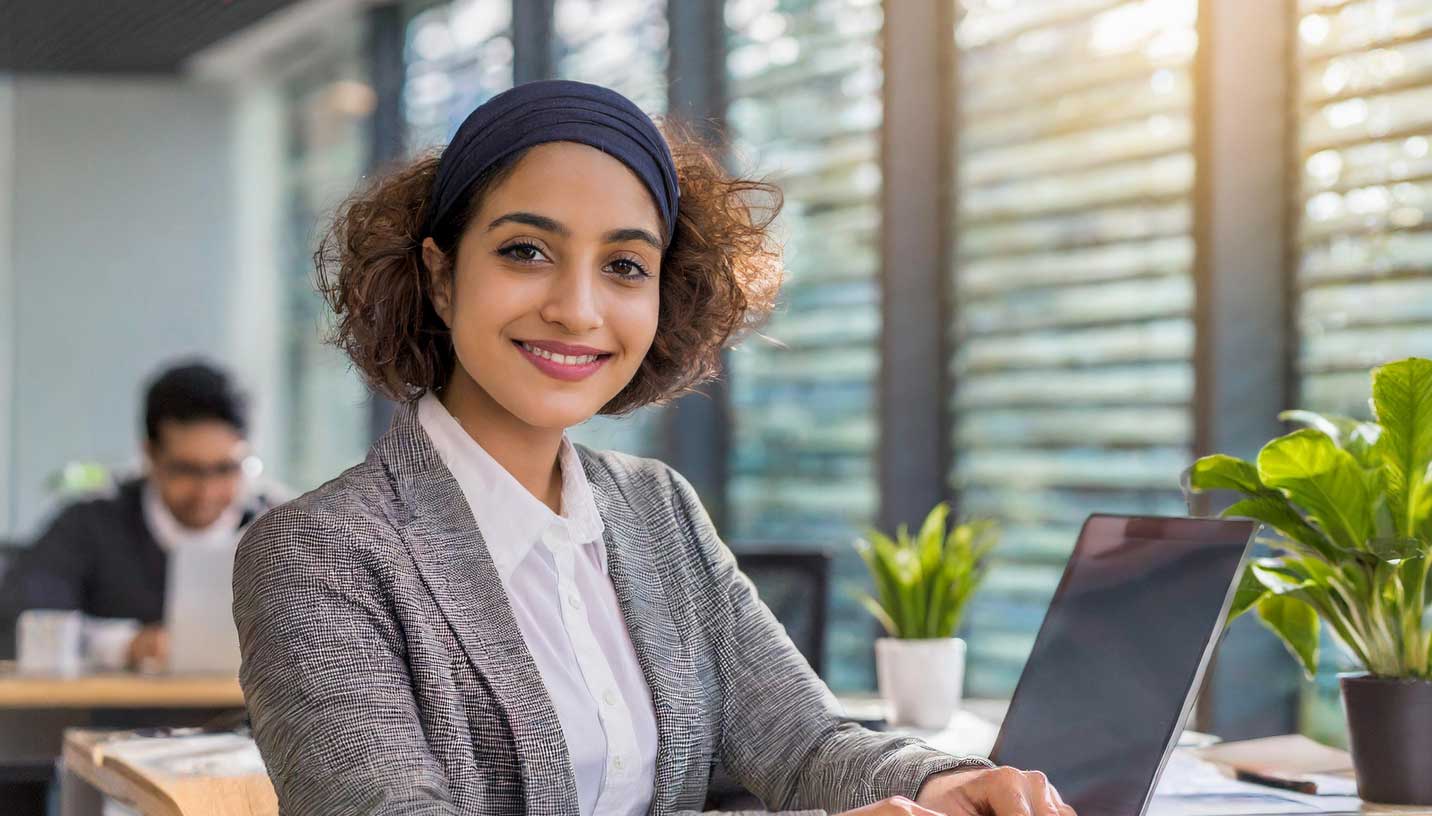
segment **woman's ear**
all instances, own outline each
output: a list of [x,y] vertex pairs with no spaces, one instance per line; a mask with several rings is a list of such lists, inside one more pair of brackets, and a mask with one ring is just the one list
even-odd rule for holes
[[449,266],[448,258],[437,246],[432,237],[426,237],[422,244],[422,257],[435,310],[439,316],[450,329],[452,324],[451,310],[453,281],[454,276]]

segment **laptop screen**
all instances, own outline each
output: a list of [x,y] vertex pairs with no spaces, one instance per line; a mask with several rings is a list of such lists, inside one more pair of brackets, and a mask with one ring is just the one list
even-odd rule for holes
[[1078,813],[1105,816],[1138,816],[1191,704],[1208,655],[1224,622],[1241,566],[1256,524],[1248,521],[1095,515],[1086,520],[1021,677],[992,755],[996,763],[1043,772]]

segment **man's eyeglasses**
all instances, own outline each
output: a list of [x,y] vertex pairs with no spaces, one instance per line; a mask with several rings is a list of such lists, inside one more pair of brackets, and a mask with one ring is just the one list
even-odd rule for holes
[[178,480],[196,481],[217,480],[232,480],[247,476],[251,478],[262,472],[262,462],[255,456],[249,456],[239,460],[231,460],[210,464],[206,464],[176,460],[159,461],[154,463],[164,476]]

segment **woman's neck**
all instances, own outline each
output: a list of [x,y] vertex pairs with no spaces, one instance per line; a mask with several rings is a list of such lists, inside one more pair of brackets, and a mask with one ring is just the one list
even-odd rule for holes
[[439,396],[440,401],[459,424],[489,455],[524,487],[556,513],[561,513],[561,477],[559,454],[563,433],[561,429],[538,428],[523,422],[496,402],[469,376],[459,369]]

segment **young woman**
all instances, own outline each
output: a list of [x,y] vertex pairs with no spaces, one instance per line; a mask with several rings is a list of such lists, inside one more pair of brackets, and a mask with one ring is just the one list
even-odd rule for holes
[[752,197],[779,194],[764,183],[727,177],[711,154],[679,135],[668,141],[634,104],[609,89],[560,80],[521,85],[475,109],[440,156],[419,159],[347,202],[317,258],[323,290],[338,317],[336,339],[372,384],[401,403],[391,426],[363,462],[322,487],[265,515],[243,539],[236,562],[234,612],[245,657],[241,677],[258,742],[285,814],[664,814],[701,808],[715,760],[772,807],[889,813],[945,814],[1072,814],[1043,777],[935,752],[915,740],[870,732],[841,720],[835,701],[758,599],[685,480],[660,462],[576,447],[563,432],[598,413],[616,414],[671,397],[715,374],[722,345],[769,311],[779,282],[778,253],[766,230],[774,213]]

